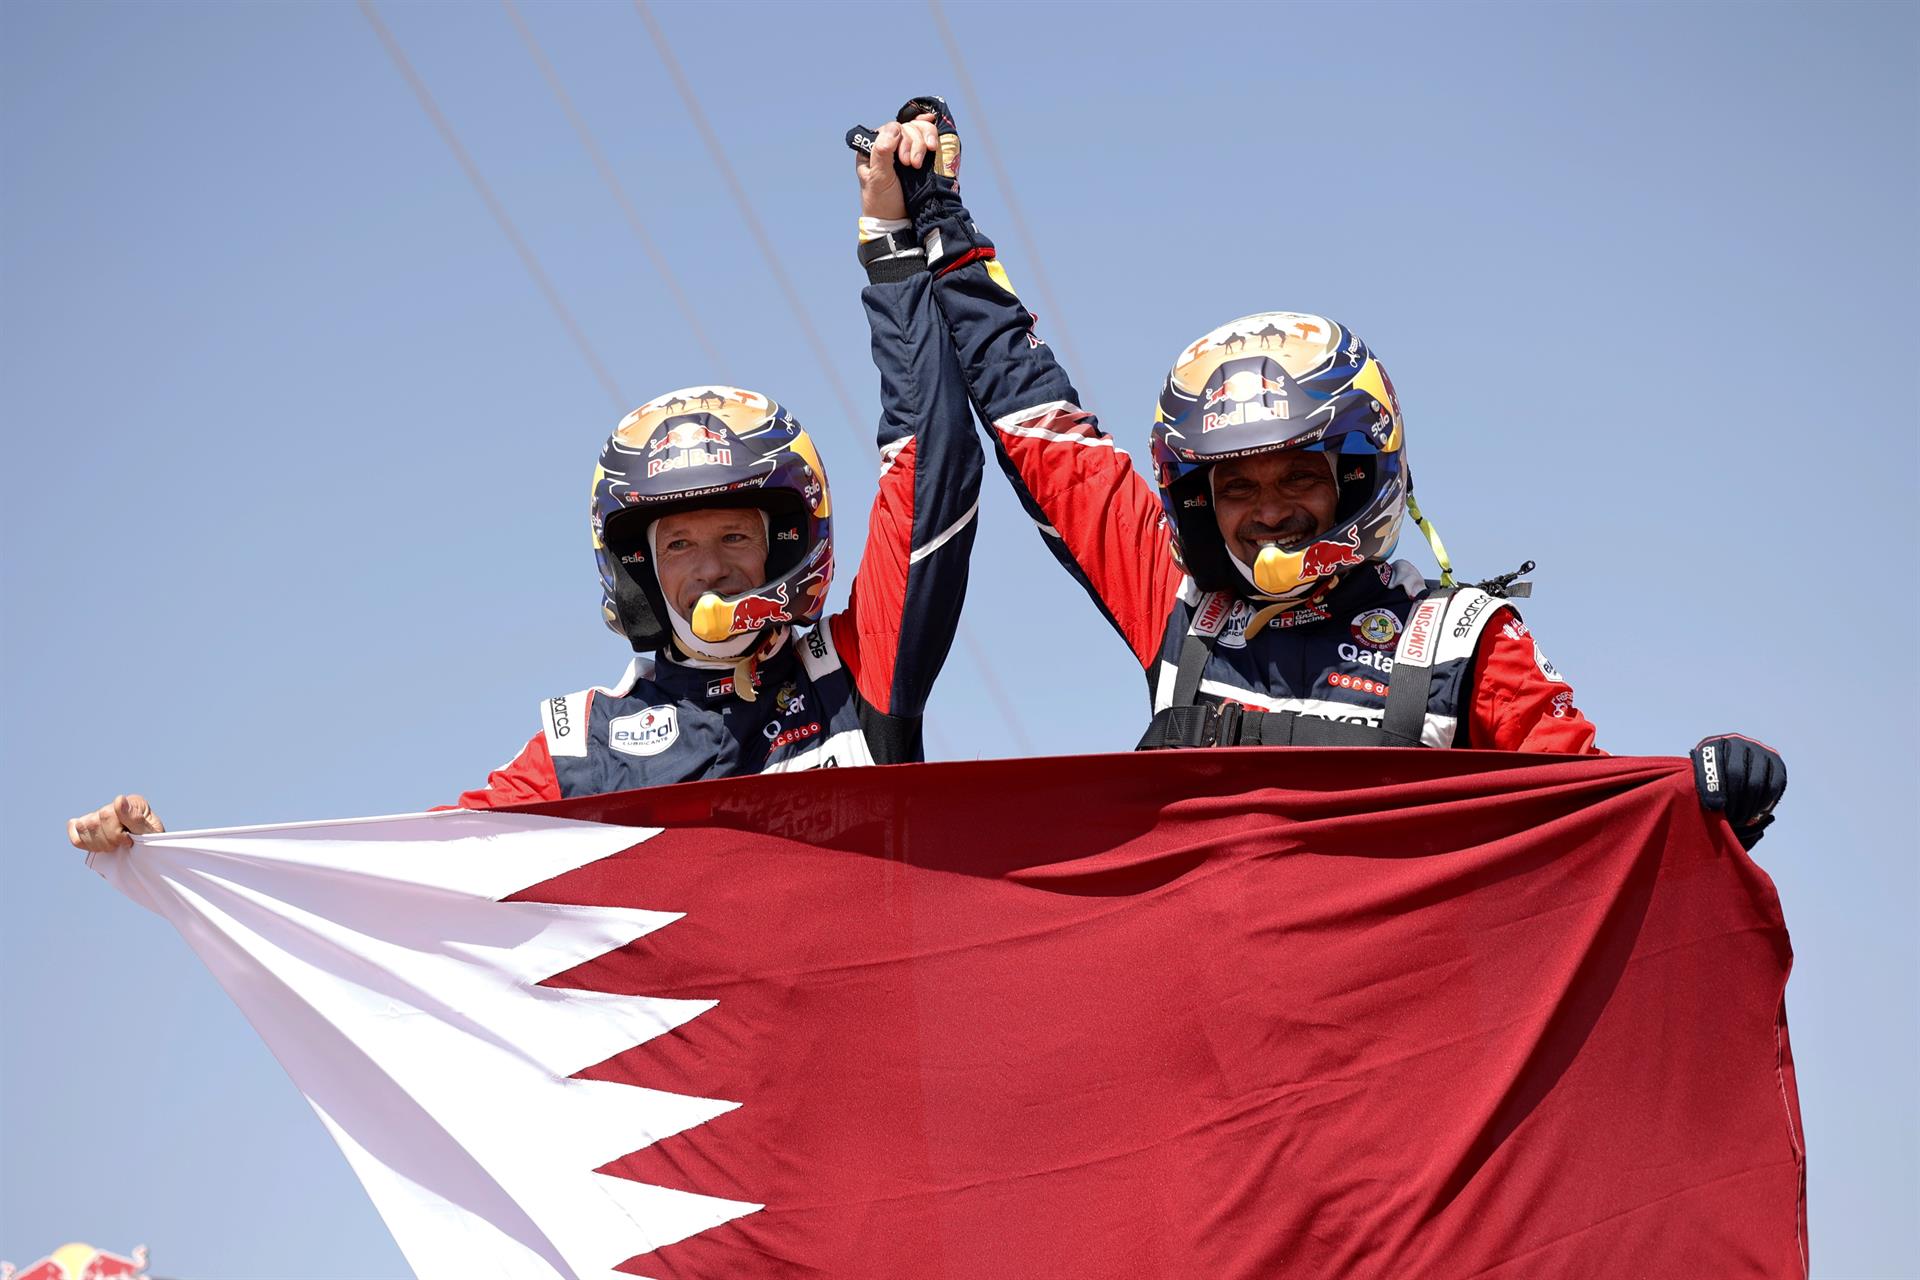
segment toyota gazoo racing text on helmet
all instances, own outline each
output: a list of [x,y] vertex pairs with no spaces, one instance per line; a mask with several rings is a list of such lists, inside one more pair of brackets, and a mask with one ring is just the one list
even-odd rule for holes
[[[1295,599],[1348,568],[1386,556],[1396,544],[1411,482],[1404,460],[1402,415],[1388,374],[1355,334],[1322,316],[1270,311],[1242,318],[1215,329],[1185,349],[1170,372],[1158,402],[1150,443],[1156,478],[1177,556],[1200,589],[1244,592],[1249,585],[1268,599]],[[1339,492],[1332,528],[1304,544],[1264,547],[1254,565],[1246,567],[1231,554],[1216,520],[1209,472],[1219,461],[1293,449],[1327,452]]]
[[[783,626],[818,622],[826,601],[833,570],[830,501],[826,476],[810,436],[781,405],[753,391],[718,385],[680,390],[657,397],[626,416],[605,445],[593,478],[591,521],[606,623],[643,652],[662,647],[675,632],[695,656],[733,657],[757,649],[761,638]],[[737,595],[704,594],[688,619],[671,612],[659,582],[648,530],[662,515],[702,508],[751,508],[767,515],[767,582]]]

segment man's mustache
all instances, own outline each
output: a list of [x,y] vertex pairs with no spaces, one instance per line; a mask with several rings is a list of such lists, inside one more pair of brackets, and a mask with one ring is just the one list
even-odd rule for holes
[[1259,543],[1274,542],[1284,544],[1304,540],[1317,533],[1318,523],[1312,516],[1302,514],[1288,518],[1275,525],[1250,524],[1244,537],[1250,542]]

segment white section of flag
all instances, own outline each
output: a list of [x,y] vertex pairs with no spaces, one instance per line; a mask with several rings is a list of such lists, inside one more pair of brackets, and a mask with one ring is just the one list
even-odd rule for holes
[[506,896],[649,839],[658,831],[526,815],[449,810],[401,817],[144,836],[130,853],[93,856],[89,862],[116,887],[174,924],[251,1021],[334,1135],[419,1277],[610,1278],[623,1261],[763,1207],[594,1174],[595,1167],[732,1110],[738,1103],[568,1077],[705,1013],[714,1003],[537,987],[537,982],[675,922],[678,912],[499,901]]

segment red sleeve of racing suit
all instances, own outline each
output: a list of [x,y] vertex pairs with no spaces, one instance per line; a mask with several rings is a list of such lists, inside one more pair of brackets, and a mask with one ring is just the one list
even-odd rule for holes
[[954,251],[935,264],[935,289],[972,398],[991,434],[1001,465],[1051,552],[1086,590],[1144,667],[1153,666],[1184,575],[1173,557],[1158,493],[1085,408],[1052,351],[1034,332],[1034,319],[1012,290],[988,240],[969,224],[964,230],[947,223],[942,232]]
[[1488,622],[1474,658],[1468,740],[1474,748],[1551,753],[1605,755],[1595,744],[1596,727],[1574,706],[1571,686],[1540,652],[1531,633],[1511,608],[1504,608]]
[[951,647],[964,601],[984,457],[971,425],[965,386],[932,298],[931,277],[923,268],[902,279],[870,285],[861,293],[871,331],[872,354],[880,376],[882,410],[878,432],[881,476],[849,608],[830,620],[834,642],[862,700],[885,717],[918,720]]
[[544,735],[543,731],[535,734],[514,758],[490,774],[484,787],[464,792],[454,807],[465,809],[482,809],[563,798]]

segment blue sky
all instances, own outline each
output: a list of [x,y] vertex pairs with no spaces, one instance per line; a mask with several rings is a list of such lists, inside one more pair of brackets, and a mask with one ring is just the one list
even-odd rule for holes
[[[1782,748],[1793,784],[1760,859],[1778,882],[1797,951],[1789,1001],[1806,1123],[1816,1273],[1900,1277],[1920,1265],[1912,1207],[1920,1197],[1914,622],[1916,174],[1918,9],[1898,4],[947,6],[977,97],[966,96],[926,7],[661,4],[655,11],[832,360],[822,369],[630,5],[524,2],[520,11],[722,352],[717,369],[662,282],[502,7],[382,3],[379,10],[619,390],[601,385],[354,4],[11,4],[0,9],[0,391],[7,457],[0,522],[6,928],[0,934],[0,1257],[25,1263],[66,1239],[151,1247],[158,1275],[263,1279],[403,1275],[400,1257],[313,1115],[183,943],[62,850],[61,822],[125,789],[143,789],[174,828],[402,811],[450,800],[533,732],[537,699],[615,676],[625,645],[602,628],[584,518],[592,458],[626,402],[725,375],[792,406],[829,458],[843,548],[861,544],[876,396],[851,249],[856,198],[841,133],[919,91],[947,91],[969,138],[967,194],[1085,397],[1138,460],[1164,369],[1186,343],[1227,318],[1270,307],[1323,311],[1355,327],[1394,371],[1422,502],[1472,577],[1540,562],[1528,619],[1614,752],[1678,754],[1704,733],[1738,727]],[[936,754],[948,758],[1124,749],[1145,720],[1139,672],[989,476],[966,624],[1019,713],[997,716],[972,654],[958,650],[931,708]],[[983,117],[1058,303],[1044,304],[981,131]]]

